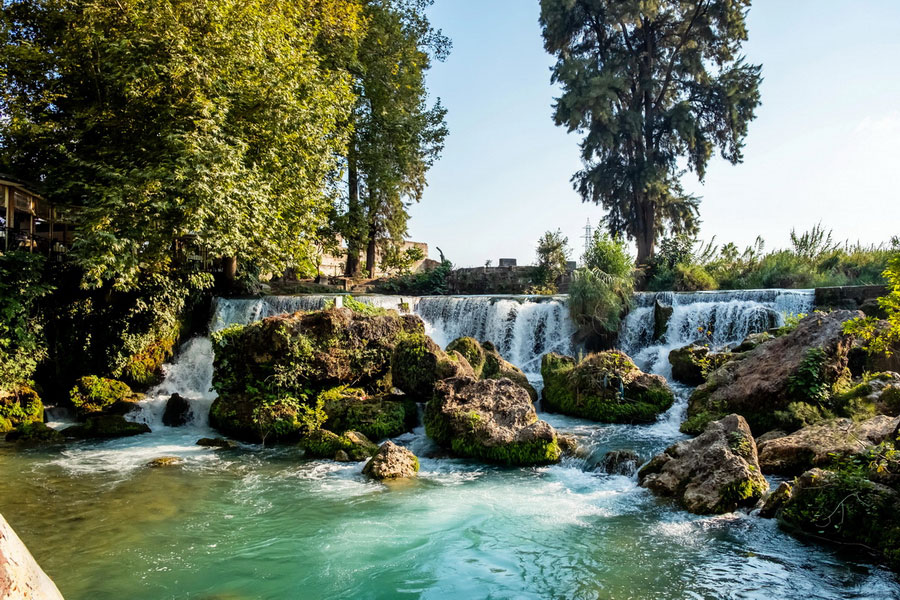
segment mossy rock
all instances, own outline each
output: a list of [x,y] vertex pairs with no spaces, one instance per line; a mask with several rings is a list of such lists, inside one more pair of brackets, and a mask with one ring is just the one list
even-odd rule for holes
[[489,342],[485,342],[481,345],[485,353],[485,363],[483,368],[481,377],[484,379],[500,379],[504,378],[509,379],[527,391],[533,403],[538,401],[538,394],[522,370],[503,358],[493,343]]
[[900,494],[895,489],[870,481],[859,469],[845,468],[832,471],[813,469],[806,472],[796,480],[790,495],[776,513],[781,525],[792,531],[843,544],[850,544],[867,548],[881,554],[895,569],[900,568]]
[[414,315],[401,315],[389,310],[386,314],[362,315],[345,308],[271,317],[250,325],[230,327],[213,335],[215,355],[213,385],[220,397],[241,396],[260,399],[287,397],[313,397],[316,393],[343,385],[351,385],[375,394],[387,382],[395,347],[406,336],[425,333],[422,321]]
[[298,400],[288,397],[264,400],[245,396],[220,396],[211,405],[209,415],[210,426],[229,437],[251,443],[283,443],[295,441],[302,435],[305,425],[301,420],[301,408]]
[[0,389],[0,433],[5,433],[14,430],[18,425],[43,421],[44,408],[40,397],[34,389],[26,386],[21,386],[8,391]]
[[24,445],[42,445],[59,444],[65,442],[65,436],[58,431],[51,428],[44,423],[39,421],[20,423],[15,430],[9,432],[6,436],[6,441],[13,442]]
[[351,461],[361,461],[374,455],[378,450],[378,446],[370,441],[367,437],[358,432],[348,431],[341,435],[325,429],[320,429],[301,438],[296,445],[304,451],[306,456],[312,458],[323,458],[332,459],[336,457],[339,452],[344,452]]
[[471,337],[462,337],[453,341],[447,346],[446,351],[451,352],[455,351],[460,353],[466,359],[473,370],[476,378],[482,378],[482,372],[484,368],[486,360],[486,352],[480,343],[475,339]]
[[474,371],[464,356],[456,351],[445,352],[430,338],[423,333],[417,333],[403,337],[396,345],[391,362],[391,375],[393,385],[418,402],[426,402],[432,398],[437,382],[447,378],[463,376],[474,376]]
[[692,344],[671,351],[668,356],[668,360],[672,368],[672,378],[676,381],[693,386],[700,385],[706,380],[707,374],[717,369],[732,359],[734,354],[727,352],[712,352],[708,346],[700,344]]
[[363,390],[355,388],[338,387],[320,394],[327,419],[326,423],[329,428],[336,431],[358,431],[373,440],[395,437],[415,427],[418,416],[416,403],[406,395],[387,395],[369,396]]
[[674,394],[662,377],[641,372],[627,355],[619,351],[608,351],[588,355],[580,364],[573,358],[553,353],[543,356],[541,370],[544,383],[542,407],[546,410],[602,422],[623,423],[643,423],[652,422],[663,412],[669,409],[674,402]]
[[490,380],[477,380],[470,378],[448,378],[438,383],[434,397],[426,406],[425,417],[426,434],[442,447],[452,450],[458,456],[511,465],[528,465],[554,463],[560,459],[561,451],[555,430],[546,422],[539,420],[529,397],[524,389],[508,379]]
[[83,424],[74,426],[64,429],[61,433],[66,437],[86,439],[106,439],[132,436],[152,432],[146,424],[128,421],[122,415],[98,414],[89,416]]
[[[128,385],[123,382],[113,379],[90,375],[78,379],[70,392],[70,400],[75,410],[76,416],[81,419],[85,418],[90,415],[110,411],[117,403],[121,409],[113,412],[125,412],[125,408],[137,401],[139,397],[135,394]],[[130,403],[125,405],[118,403]]]

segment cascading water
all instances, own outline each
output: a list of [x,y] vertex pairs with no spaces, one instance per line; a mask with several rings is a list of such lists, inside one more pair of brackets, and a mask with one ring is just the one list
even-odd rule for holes
[[442,348],[458,337],[469,336],[481,341],[490,341],[497,347],[501,355],[531,376],[539,376],[541,357],[548,352],[572,353],[572,336],[574,332],[564,297],[541,299],[528,296],[501,297],[497,296],[439,296],[419,298],[414,310],[426,324],[426,331]]

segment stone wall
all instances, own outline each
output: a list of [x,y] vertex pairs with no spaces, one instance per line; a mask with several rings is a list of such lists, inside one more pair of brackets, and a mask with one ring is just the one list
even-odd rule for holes
[[886,287],[879,285],[871,285],[867,286],[846,286],[815,288],[815,307],[820,310],[835,309],[842,309],[861,310],[871,316],[879,316],[879,309],[876,300],[887,293]]
[[[536,266],[515,266],[513,267],[480,267],[457,269],[452,271],[448,279],[448,290],[450,294],[523,294],[536,283]],[[565,274],[557,280],[558,293],[567,293],[571,278],[571,274]]]

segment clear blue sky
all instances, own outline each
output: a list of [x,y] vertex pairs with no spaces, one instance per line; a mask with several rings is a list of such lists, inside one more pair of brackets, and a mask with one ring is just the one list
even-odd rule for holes
[[[734,167],[718,158],[711,163],[703,186],[689,173],[684,182],[689,191],[701,196],[702,237],[746,245],[762,234],[770,248],[787,246],[792,226],[802,230],[820,221],[839,238],[878,243],[900,234],[900,0],[756,0],[749,14],[749,41],[744,48],[749,61],[763,64],[762,102],[745,144],[745,162]],[[429,75],[430,92],[447,106],[450,133],[442,157],[429,174],[429,185],[422,202],[411,209],[410,239],[427,242],[435,259],[438,245],[457,266],[481,266],[487,258],[516,257],[521,265],[533,262],[535,240],[546,230],[561,228],[580,257],[582,229],[587,218],[595,225],[603,215],[601,207],[582,203],[569,182],[579,168],[578,137],[552,125],[551,106],[556,92],[549,82],[552,59],[542,48],[538,0],[437,0],[429,13],[432,23],[452,39],[454,48],[446,62],[436,64]]]

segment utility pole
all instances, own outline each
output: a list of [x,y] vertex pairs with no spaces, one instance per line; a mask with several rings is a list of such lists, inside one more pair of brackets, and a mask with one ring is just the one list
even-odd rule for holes
[[592,228],[588,217],[586,224],[584,228],[585,233],[583,237],[584,239],[584,253],[587,254],[589,248],[592,240]]

